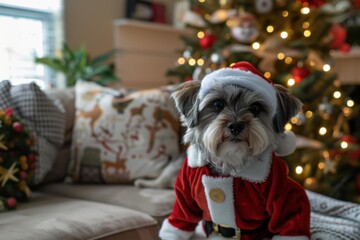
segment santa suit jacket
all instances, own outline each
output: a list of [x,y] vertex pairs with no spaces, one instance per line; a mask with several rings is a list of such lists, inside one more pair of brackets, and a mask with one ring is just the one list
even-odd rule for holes
[[[263,172],[259,179],[254,180],[247,177],[214,176],[206,164],[194,164],[186,158],[180,171],[175,186],[176,200],[172,213],[164,222],[160,231],[160,238],[168,240],[189,239],[200,220],[212,221],[218,224],[223,224],[235,228],[239,228],[243,230],[262,229],[250,234],[242,234],[241,240],[254,239],[262,239],[267,236],[273,239],[310,239],[310,205],[303,187],[288,177],[288,169],[286,163],[278,157],[273,154],[269,158],[269,163],[265,163],[264,171],[260,169],[259,172]],[[265,228],[260,227],[266,224]]]

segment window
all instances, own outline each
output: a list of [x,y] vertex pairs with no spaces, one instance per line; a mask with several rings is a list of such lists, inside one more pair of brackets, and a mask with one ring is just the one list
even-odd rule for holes
[[61,42],[60,39],[55,39],[56,33],[56,18],[54,15],[54,11],[45,6],[52,2],[59,2],[59,0],[47,0],[46,4],[40,4],[44,1],[30,1],[37,4],[30,5],[29,1],[13,0],[10,2],[18,4],[7,4],[10,1],[0,0],[0,80],[10,80],[13,85],[32,82],[36,82],[40,87],[45,88],[57,84],[51,81],[54,74],[42,65],[35,64],[34,60],[36,56],[40,57],[50,55],[54,52],[55,46],[57,42]]

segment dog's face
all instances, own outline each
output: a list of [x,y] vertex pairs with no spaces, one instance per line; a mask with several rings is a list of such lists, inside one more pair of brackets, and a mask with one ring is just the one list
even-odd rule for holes
[[293,96],[283,87],[279,85],[274,86],[277,92],[278,109],[275,115],[271,114],[271,108],[268,102],[257,92],[235,85],[217,85],[201,99],[198,95],[201,84],[201,81],[191,81],[181,84],[172,95],[175,101],[177,107],[181,115],[181,120],[187,128],[184,138],[184,142],[196,145],[207,159],[208,163],[213,165],[220,173],[227,174],[232,170],[240,170],[255,158],[265,151],[276,149],[277,135],[282,132],[286,122],[299,111],[301,105],[300,101]]

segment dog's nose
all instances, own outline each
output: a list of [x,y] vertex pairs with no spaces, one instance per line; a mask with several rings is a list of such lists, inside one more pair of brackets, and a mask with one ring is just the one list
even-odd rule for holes
[[231,134],[235,136],[239,134],[245,127],[245,126],[244,122],[238,121],[234,122],[232,122],[228,124],[228,129],[230,130]]

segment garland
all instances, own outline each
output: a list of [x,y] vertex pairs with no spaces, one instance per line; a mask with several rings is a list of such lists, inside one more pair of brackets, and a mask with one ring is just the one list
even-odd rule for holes
[[35,170],[36,154],[32,149],[34,143],[33,139],[20,121],[13,113],[12,108],[2,109],[0,107],[0,212],[15,209],[17,205],[17,201],[28,201],[31,195],[31,191],[28,186],[33,178]]

